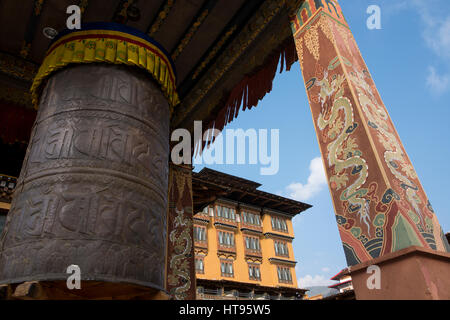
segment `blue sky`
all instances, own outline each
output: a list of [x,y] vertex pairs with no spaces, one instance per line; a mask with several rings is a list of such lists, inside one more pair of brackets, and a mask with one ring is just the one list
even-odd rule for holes
[[[448,165],[450,154],[450,0],[339,0],[345,15],[386,106],[445,232],[450,231],[450,216],[448,210],[450,172]],[[262,190],[298,199],[314,206],[294,219],[295,239],[293,243],[295,257],[298,262],[296,269],[300,287],[331,284],[328,279],[346,266],[344,255],[339,236],[330,195],[319,159],[320,153],[299,66],[297,62],[290,71],[277,75],[273,89],[255,109],[241,113],[227,128],[280,129],[280,162],[278,174],[270,176],[260,174],[260,165],[210,165],[211,168],[262,183]],[[380,5],[382,30],[369,30],[366,25],[368,5]],[[203,167],[197,164],[194,171],[198,171]]]

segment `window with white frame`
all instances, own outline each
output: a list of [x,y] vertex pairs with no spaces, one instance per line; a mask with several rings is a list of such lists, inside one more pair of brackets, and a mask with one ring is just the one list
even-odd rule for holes
[[271,219],[272,229],[277,231],[288,232],[286,220],[282,218],[276,216],[272,216]]
[[196,257],[195,260],[195,268],[197,273],[204,273],[204,261],[203,257]]
[[279,241],[275,240],[274,242],[275,254],[278,256],[283,256],[287,257],[289,256],[289,252],[287,243],[284,241]]
[[245,243],[246,249],[256,251],[261,251],[260,242],[259,238],[251,237],[245,237]]
[[250,212],[244,211],[242,211],[242,218],[244,223],[257,226],[261,226],[261,219],[259,214],[255,214]]
[[206,242],[206,227],[204,227],[194,226],[194,240],[200,242]]
[[236,221],[236,210],[233,208],[232,208],[225,206],[217,205],[216,208],[216,216],[221,218],[229,220]]
[[260,267],[259,265],[255,264],[250,264],[250,262],[248,266],[249,268],[249,279],[252,280],[261,280]]
[[235,246],[234,233],[222,231],[219,231],[218,233],[218,237],[219,243],[221,246],[228,247],[233,247]]
[[292,279],[291,272],[289,267],[285,267],[277,266],[277,270],[279,282],[282,283],[292,283]]
[[222,260],[221,263],[220,268],[221,266],[221,275],[225,277],[232,277],[234,276],[233,265],[233,261],[227,260]]

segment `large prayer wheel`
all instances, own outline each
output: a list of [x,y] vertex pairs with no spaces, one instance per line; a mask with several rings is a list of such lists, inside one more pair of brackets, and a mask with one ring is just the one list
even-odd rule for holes
[[[84,36],[82,31],[68,34],[60,40],[60,46],[49,50],[48,57],[55,51],[57,67],[51,73],[41,70],[47,77],[35,87],[39,101],[39,110],[12,205],[0,244],[0,283],[19,283],[25,281],[43,281],[64,280],[68,278],[67,268],[71,265],[79,265],[82,280],[138,285],[160,290],[164,289],[165,273],[169,138],[170,92],[155,75],[155,50],[146,41],[125,43],[125,51],[121,53],[118,39],[109,39],[110,31],[103,38],[106,46],[118,50],[114,54],[114,61],[101,61],[109,54],[95,49],[98,63],[76,63],[78,43],[70,47],[71,36]],[[102,35],[96,35],[97,39],[87,38],[83,54],[85,59],[89,53],[89,41],[97,41]],[[134,67],[132,51],[136,48],[141,55]],[[42,64],[51,70],[52,61]],[[169,78],[169,64],[164,64],[166,73]],[[161,67],[164,56],[156,57]],[[118,58],[123,58],[128,63],[121,63]],[[157,77],[164,71],[158,70]]]

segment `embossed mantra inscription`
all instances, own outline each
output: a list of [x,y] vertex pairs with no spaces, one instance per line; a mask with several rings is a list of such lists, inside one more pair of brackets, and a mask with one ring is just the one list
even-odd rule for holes
[[11,283],[30,280],[63,280],[67,278],[66,269],[71,263],[80,266],[82,279],[102,281],[118,281],[163,289],[164,279],[169,141],[169,106],[159,89],[153,82],[138,70],[122,66],[104,65],[79,65],[54,74],[48,82],[42,94],[39,111],[4,232],[0,240],[0,283]]

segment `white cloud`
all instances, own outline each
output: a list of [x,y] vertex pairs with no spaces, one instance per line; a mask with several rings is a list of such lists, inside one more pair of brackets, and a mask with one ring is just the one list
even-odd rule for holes
[[398,0],[398,1],[389,2],[383,5],[383,12],[392,15],[409,8],[414,10],[419,15],[423,37],[427,45],[434,50],[436,54],[443,58],[450,57],[450,14],[441,8],[447,0],[412,0],[402,1]]
[[324,271],[326,273],[330,271],[330,268],[326,267],[325,267],[321,269],[323,273]]
[[[426,44],[437,56],[441,58],[444,63],[450,60],[450,15],[448,14],[444,16],[442,15],[443,11],[438,11],[442,6],[439,1],[421,0],[412,0],[411,3],[420,16],[420,19],[423,26],[423,33],[422,35]],[[450,71],[441,69],[439,75],[435,67],[430,66],[428,70],[428,76],[426,80],[427,85],[435,94],[441,94],[450,89]]]
[[440,21],[437,25],[432,31],[434,36],[427,38],[430,45],[438,55],[444,58],[450,57],[450,15],[444,21]]
[[410,1],[405,0],[401,1],[391,1],[382,4],[382,12],[383,16],[387,16],[390,17],[408,8],[408,1]]
[[439,56],[443,58],[447,58],[450,57],[450,15],[444,18],[433,16],[425,9],[419,9],[422,22],[425,27],[423,32],[423,36],[428,46]]
[[304,276],[306,277],[301,277],[298,279],[299,287],[304,288],[306,288],[314,286],[329,286],[335,283],[335,282],[325,278],[324,276],[318,275],[313,276],[309,275]]
[[311,160],[309,170],[310,168],[310,174],[307,180],[307,184],[303,184],[298,182],[292,183],[286,187],[286,193],[288,197],[300,201],[305,201],[311,198],[321,191],[325,187],[327,183],[326,177],[321,157],[318,157]]
[[441,94],[448,90],[450,86],[450,76],[449,74],[445,74],[439,75],[436,71],[434,67],[429,67],[429,73],[426,82],[429,88],[434,92],[438,94]]

